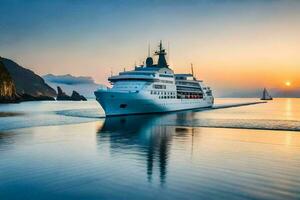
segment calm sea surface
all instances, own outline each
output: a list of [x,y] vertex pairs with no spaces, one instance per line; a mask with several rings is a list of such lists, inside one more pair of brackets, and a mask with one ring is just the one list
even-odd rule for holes
[[[178,112],[159,115],[138,115],[123,117],[104,118],[103,111],[96,101],[80,102],[29,102],[18,104],[0,105],[0,165],[0,199],[52,199],[201,199],[276,199],[280,200],[293,199],[300,199],[300,99],[276,99],[268,103],[219,109]],[[216,108],[243,103],[257,101],[254,99],[217,99]]]

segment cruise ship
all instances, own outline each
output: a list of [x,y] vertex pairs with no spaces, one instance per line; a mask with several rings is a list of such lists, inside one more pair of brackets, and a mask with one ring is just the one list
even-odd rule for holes
[[158,50],[153,54],[158,57],[157,64],[154,64],[153,58],[148,55],[145,64],[139,66],[135,66],[134,70],[121,72],[117,75],[113,75],[107,79],[113,87],[105,89],[100,89],[94,92],[96,99],[100,104],[104,110],[106,116],[126,115],[148,113],[158,113],[212,107],[214,102],[214,98],[212,94],[212,90],[204,84],[202,80],[198,80],[194,77],[193,72],[188,74],[174,74],[173,70],[168,65],[165,57],[167,53],[160,42]]

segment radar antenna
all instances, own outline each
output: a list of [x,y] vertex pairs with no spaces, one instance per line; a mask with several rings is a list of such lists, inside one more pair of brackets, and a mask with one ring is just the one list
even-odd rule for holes
[[148,57],[150,57],[150,42],[148,45]]
[[194,77],[194,75],[193,64],[191,62],[191,72]]
[[167,62],[165,58],[166,53],[167,54],[165,50],[166,49],[163,49],[162,45],[162,41],[160,41],[159,48],[159,50],[155,52],[156,53],[154,54],[159,56],[158,61],[158,67],[164,68],[165,66],[167,69],[168,65]]
[[191,62],[191,71],[193,78],[193,80],[196,80],[196,76],[195,78],[194,73],[193,64]]
[[168,46],[167,51],[168,53],[167,58],[167,62],[170,62],[170,43],[168,41]]

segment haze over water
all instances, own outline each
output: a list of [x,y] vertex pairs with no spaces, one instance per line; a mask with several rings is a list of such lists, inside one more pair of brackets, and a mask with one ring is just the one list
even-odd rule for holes
[[[300,199],[300,123],[300,99],[276,99],[265,104],[210,110],[187,111],[158,115],[141,115],[107,118],[101,118],[101,108],[95,101],[81,102],[30,102],[0,107],[0,112],[21,114],[23,115],[0,117],[0,199],[7,199],[171,199]],[[217,106],[249,102],[255,99],[217,99]]]

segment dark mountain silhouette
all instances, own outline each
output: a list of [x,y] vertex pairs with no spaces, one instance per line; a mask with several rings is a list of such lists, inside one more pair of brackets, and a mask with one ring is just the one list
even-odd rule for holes
[[0,56],[0,103],[17,102],[19,99],[18,94],[17,96],[15,85],[9,73],[2,62],[2,58]]
[[3,58],[2,61],[5,67],[9,73],[15,85],[16,91],[17,94],[21,95],[21,96],[25,94],[34,97],[41,97],[39,96],[48,97],[55,97],[56,95],[56,91],[47,84],[45,82],[43,79],[32,71],[21,66],[9,59]]

